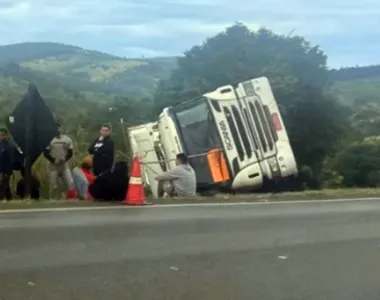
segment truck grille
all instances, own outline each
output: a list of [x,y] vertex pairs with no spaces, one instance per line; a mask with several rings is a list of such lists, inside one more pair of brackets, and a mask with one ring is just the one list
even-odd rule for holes
[[250,114],[245,111],[245,115],[250,128],[249,132],[253,141],[255,142],[255,148],[265,153],[271,152],[276,149],[274,143],[277,139],[277,132],[275,137],[273,133],[273,125],[271,128],[272,122],[268,107],[262,104],[259,97],[255,92],[252,82],[246,82],[242,84],[245,91],[247,97],[254,97],[255,100],[247,102]]

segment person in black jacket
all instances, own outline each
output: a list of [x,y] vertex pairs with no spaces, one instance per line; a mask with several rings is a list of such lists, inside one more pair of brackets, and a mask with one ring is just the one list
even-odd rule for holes
[[12,174],[13,170],[13,157],[14,151],[13,147],[9,141],[8,136],[8,131],[4,128],[0,128],[0,201],[5,197],[8,201],[12,199],[12,195],[10,187],[10,178]]
[[100,137],[95,140],[88,150],[89,154],[93,155],[93,172],[95,176],[97,176],[106,171],[108,171],[112,169],[114,158],[114,143],[111,137],[111,126],[107,124],[103,124],[100,129]]
[[128,188],[129,179],[128,174],[128,163],[121,161],[120,162],[116,162],[113,168],[104,172],[95,179],[94,183],[89,186],[89,191],[91,195],[95,200],[102,201],[122,201],[125,199]]
[[[29,188],[30,198],[36,200],[40,199],[40,183],[36,177],[32,174],[30,172],[29,177]],[[16,188],[16,195],[22,199],[23,199],[29,195],[26,194],[27,190],[26,184],[27,184],[25,177],[25,171],[23,167],[20,171],[22,177],[18,182]]]

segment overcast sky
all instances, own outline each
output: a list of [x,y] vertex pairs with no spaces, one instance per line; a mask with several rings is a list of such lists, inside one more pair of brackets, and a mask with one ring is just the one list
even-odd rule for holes
[[380,63],[380,0],[374,0],[256,0],[84,0],[0,0],[0,45],[28,41],[55,41],[127,57],[178,55],[195,44],[199,44],[207,37],[215,34],[237,21],[244,23],[254,30],[262,25],[280,33],[287,33],[294,29],[296,33],[306,36],[312,42],[320,45],[329,55],[329,66],[334,67],[353,65],[362,65]]

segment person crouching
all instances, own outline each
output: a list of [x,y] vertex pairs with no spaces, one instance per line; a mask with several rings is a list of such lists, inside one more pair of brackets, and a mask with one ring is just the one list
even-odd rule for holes
[[159,175],[154,178],[158,181],[163,185],[163,189],[165,193],[169,196],[196,196],[196,177],[195,172],[189,163],[187,156],[183,153],[179,153],[176,157],[176,167],[170,170]]
[[80,167],[75,167],[72,171],[72,175],[77,194],[79,198],[79,199],[83,200],[88,199],[92,199],[92,197],[89,192],[88,189],[90,184],[93,184],[95,180],[95,176],[93,175],[91,171],[92,165],[92,159],[90,156],[86,156],[83,160],[83,161]]

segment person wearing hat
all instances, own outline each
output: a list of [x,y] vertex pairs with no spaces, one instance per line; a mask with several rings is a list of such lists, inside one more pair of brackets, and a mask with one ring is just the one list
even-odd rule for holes
[[72,158],[73,154],[73,143],[70,137],[63,133],[62,127],[57,123],[57,133],[45,150],[44,153],[45,158],[49,161],[49,170],[51,193],[51,199],[58,199],[60,198],[58,179],[62,178],[68,191],[72,197],[76,197],[73,195],[75,190],[74,184],[71,172],[69,166],[68,161]]
[[90,184],[94,183],[95,179],[95,177],[92,173],[91,171],[92,167],[92,160],[91,156],[85,156],[81,165],[81,170],[85,176],[87,180],[89,183]]

